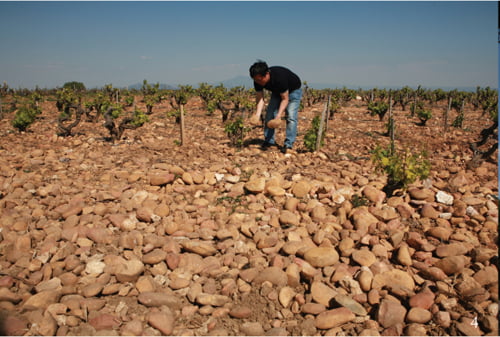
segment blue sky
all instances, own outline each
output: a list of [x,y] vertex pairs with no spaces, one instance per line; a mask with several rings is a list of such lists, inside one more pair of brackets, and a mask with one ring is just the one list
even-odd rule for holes
[[308,83],[323,83],[352,87],[397,87],[421,85],[425,87],[498,87],[498,4],[494,1],[477,2],[473,1],[362,2],[358,1],[339,2],[333,1],[306,2],[292,1],[264,2],[260,1],[214,2],[207,1],[99,2],[1,2],[0,9],[0,82],[6,82],[10,87],[43,88],[61,87],[67,81],[81,81],[89,88],[111,84],[117,88],[147,80],[151,83],[182,84],[214,83],[242,75],[248,76],[248,67],[259,58],[271,65],[282,65],[290,68]]

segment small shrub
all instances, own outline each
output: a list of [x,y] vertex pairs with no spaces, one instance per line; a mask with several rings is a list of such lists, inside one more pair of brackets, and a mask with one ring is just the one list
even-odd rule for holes
[[427,121],[432,118],[432,112],[429,110],[417,110],[417,117],[420,119],[422,127],[423,126],[425,126]]
[[[307,149],[312,152],[316,150],[317,138],[318,132],[320,128],[321,120],[320,116],[315,116],[312,121],[311,126],[311,128],[307,130],[304,136],[304,144]],[[324,146],[324,133],[323,131],[320,146]]]
[[416,105],[412,102],[411,107],[412,114],[416,114],[419,119],[420,119],[422,127],[423,126],[425,126],[427,121],[432,118],[432,113],[430,110],[426,110],[424,106],[424,102],[420,101],[418,101]]
[[113,119],[115,119],[119,117],[123,112],[123,107],[122,105],[118,103],[115,103],[110,105],[110,109],[111,107],[112,109],[111,115]]
[[143,112],[139,110],[135,110],[133,115],[133,119],[131,123],[133,126],[138,127],[139,127],[148,122],[149,122],[149,119],[147,115]]
[[393,152],[390,147],[386,149],[377,146],[372,152],[372,161],[376,166],[376,170],[384,172],[388,175],[388,182],[386,186],[386,192],[391,195],[395,190],[400,188],[405,189],[419,178],[423,179],[427,178],[430,172],[430,162],[426,159],[428,154],[424,151],[417,154],[412,153],[407,149],[401,153]]
[[377,101],[379,102],[370,102],[368,105],[368,109],[370,112],[372,117],[377,115],[379,116],[379,120],[382,121],[389,108],[389,104],[385,102],[381,101]]
[[243,146],[244,138],[246,134],[249,130],[250,129],[244,126],[243,118],[239,117],[234,120],[234,121],[226,123],[225,125],[225,129],[224,129],[229,138],[232,145],[234,146],[241,147]]
[[460,112],[457,116],[452,123],[452,126],[456,128],[462,128],[463,126],[464,116],[463,112]]
[[16,113],[14,118],[12,121],[13,128],[14,127],[20,131],[25,131],[34,121],[36,117],[40,112],[41,111],[32,106],[22,106]]

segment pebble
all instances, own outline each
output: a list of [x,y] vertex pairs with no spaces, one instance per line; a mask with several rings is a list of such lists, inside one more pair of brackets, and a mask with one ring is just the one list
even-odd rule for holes
[[287,308],[295,297],[296,293],[291,287],[286,286],[282,288],[281,288],[279,292],[279,296],[278,297],[279,301],[283,307]]
[[300,180],[293,185],[291,189],[291,193],[297,198],[299,198],[299,199],[304,197],[308,194],[311,189],[311,187],[310,183],[304,180]]
[[265,333],[264,329],[261,324],[262,323],[256,322],[243,322],[245,323],[241,324],[240,331],[242,335],[249,336],[263,336]]
[[120,319],[116,316],[111,314],[105,313],[101,313],[96,316],[90,319],[89,320],[89,324],[97,330],[104,330],[117,328],[121,323]]
[[334,297],[335,301],[340,305],[347,308],[355,314],[360,316],[364,316],[368,314],[365,308],[359,303],[353,299],[349,296],[341,294],[339,294]]
[[398,269],[395,269],[381,273],[375,275],[373,279],[372,286],[374,288],[380,289],[386,286],[398,286],[403,287],[409,290],[413,290],[415,286],[415,281],[414,283],[413,277],[406,272]]
[[412,307],[408,312],[406,317],[406,321],[409,323],[419,323],[423,324],[429,322],[432,318],[432,313],[429,311],[425,309],[417,307]]
[[252,310],[249,306],[241,305],[237,305],[230,310],[229,315],[232,317],[241,319],[248,318],[252,315]]
[[351,256],[353,260],[357,263],[362,266],[370,267],[377,259],[374,254],[371,251],[363,249],[361,250],[355,250],[353,251]]
[[405,336],[424,336],[428,335],[425,325],[416,323],[411,323],[406,326],[404,332]]
[[437,247],[435,252],[437,256],[442,258],[445,257],[451,256],[464,255],[468,253],[471,249],[471,248],[473,248],[466,244],[460,243],[452,243],[448,244],[443,244]]
[[261,193],[265,190],[266,182],[265,178],[261,177],[262,178],[256,178],[245,183],[244,186],[245,189],[254,194]]
[[436,262],[435,265],[437,267],[444,271],[445,274],[450,275],[461,273],[464,268],[467,262],[468,258],[462,255],[457,255],[459,256],[448,256]]
[[276,286],[281,287],[287,285],[288,279],[287,275],[285,271],[278,267],[271,266],[266,268],[256,275],[252,282],[256,284],[260,284],[267,281]]
[[315,324],[316,328],[324,330],[329,329],[340,326],[351,321],[355,319],[356,315],[352,311],[347,308],[341,307],[343,308],[338,308],[325,311],[317,315],[315,320]]
[[325,311],[327,307],[323,304],[319,303],[309,302],[307,303],[306,303],[302,306],[301,311],[302,312],[306,314],[310,314],[315,315],[319,314]]
[[161,334],[167,336],[172,334],[174,330],[175,322],[175,316],[168,308],[164,308],[158,312],[149,312],[147,315],[147,322],[153,327],[159,330]]
[[378,322],[385,328],[388,328],[404,324],[405,317],[407,312],[406,308],[399,303],[395,302],[395,301],[383,299],[381,303],[377,313]]
[[145,292],[138,295],[138,301],[144,305],[148,307],[157,307],[166,306],[172,309],[177,309],[181,307],[181,301],[177,296],[159,292]]
[[46,290],[31,296],[24,302],[23,309],[27,310],[46,309],[50,304],[57,303],[62,295],[60,290]]
[[427,288],[424,289],[424,290],[410,297],[409,302],[410,307],[414,308],[416,307],[428,310],[434,304],[435,296],[433,292]]
[[453,205],[454,199],[455,198],[451,195],[443,191],[438,191],[436,194],[436,201],[443,204],[448,205]]
[[181,246],[187,251],[190,252],[203,256],[209,256],[217,254],[217,250],[211,243],[207,242],[196,241],[188,240],[190,241],[185,241],[181,242]]
[[332,247],[316,247],[307,250],[304,255],[304,259],[310,264],[314,267],[319,267],[319,268],[333,265],[339,261],[339,255],[336,250]]

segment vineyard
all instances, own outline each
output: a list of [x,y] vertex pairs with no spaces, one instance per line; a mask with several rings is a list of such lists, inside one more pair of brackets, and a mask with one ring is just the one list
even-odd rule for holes
[[[498,91],[479,87],[475,92],[449,91],[416,88],[356,90],[344,88],[317,90],[304,85],[297,140],[292,150],[283,155],[277,148],[262,150],[263,126],[248,123],[255,106],[253,90],[205,84],[168,89],[144,81],[141,90],[125,90],[108,85],[99,89],[86,89],[80,82],[70,82],[57,89],[13,89],[4,84],[0,91],[0,332],[11,335],[357,335],[498,335]],[[275,137],[279,145],[284,142],[284,120]]]

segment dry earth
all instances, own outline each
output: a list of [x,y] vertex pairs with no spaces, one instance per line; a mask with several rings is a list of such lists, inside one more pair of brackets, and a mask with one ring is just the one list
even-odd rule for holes
[[[382,190],[387,177],[374,171],[369,152],[377,144],[388,145],[384,123],[369,115],[363,102],[353,102],[330,120],[325,146],[317,153],[303,151],[302,139],[313,115],[324,109],[322,103],[302,111],[295,151],[283,155],[276,149],[260,151],[261,128],[252,129],[242,150],[230,147],[219,114],[207,117],[200,101],[193,98],[186,107],[187,143],[178,147],[179,126],[165,115],[169,104],[156,107],[149,124],[135,130],[126,130],[122,140],[113,144],[104,139],[109,135],[102,125],[83,122],[74,129],[75,135],[65,138],[55,136],[57,114],[53,102],[45,102],[42,115],[27,132],[20,134],[10,126],[11,114],[0,120],[0,307],[3,312],[3,332],[12,335],[397,335],[498,335],[498,206],[494,196],[498,195],[497,157],[469,169],[466,165],[473,155],[468,146],[489,123],[478,111],[466,109],[465,129],[442,132],[442,105],[434,108],[434,118],[423,128],[405,112],[396,110],[398,146],[428,150],[432,164],[431,178],[412,184],[407,192],[388,197]],[[276,138],[282,144],[283,128]]]

